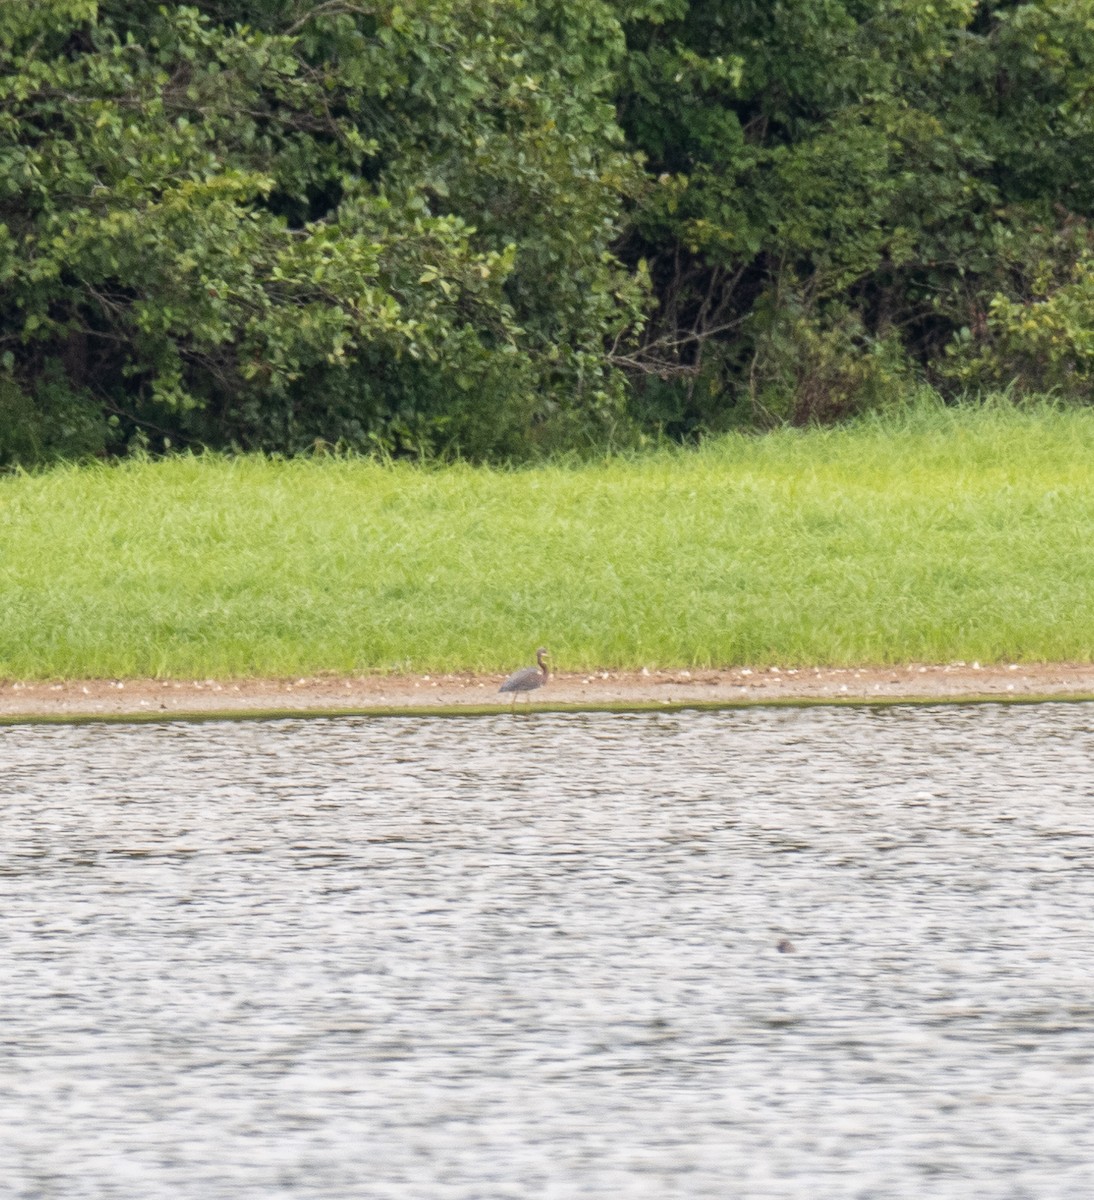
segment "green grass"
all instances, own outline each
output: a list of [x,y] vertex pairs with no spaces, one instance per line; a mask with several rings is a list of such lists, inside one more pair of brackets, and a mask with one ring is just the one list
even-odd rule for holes
[[726,438],[696,451],[510,471],[466,467],[426,468],[344,460],[194,459],[57,470],[0,479],[0,676],[8,678],[267,675],[398,670],[502,669],[530,661],[536,644],[549,644],[557,667],[862,664],[915,661],[1090,660],[1094,654],[1094,413],[992,407],[957,411],[927,410],[834,430]]

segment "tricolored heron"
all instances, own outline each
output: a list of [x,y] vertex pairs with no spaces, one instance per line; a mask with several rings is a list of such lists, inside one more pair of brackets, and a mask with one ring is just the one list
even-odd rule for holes
[[539,647],[536,652],[537,667],[528,667],[520,669],[509,676],[500,686],[499,692],[513,692],[513,710],[514,712],[517,694],[530,692],[544,686],[549,678],[549,671],[545,661],[548,655],[547,648]]

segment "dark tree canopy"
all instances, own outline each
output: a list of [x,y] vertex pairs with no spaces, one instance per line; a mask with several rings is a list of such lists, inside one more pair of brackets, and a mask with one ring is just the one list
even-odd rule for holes
[[1090,230],[1094,192],[1094,0],[779,0],[651,0],[625,5],[607,0],[377,0],[215,0],[179,7],[143,0],[44,0],[0,5],[0,464],[194,444],[300,452],[320,442],[379,452],[504,457],[777,421],[826,420],[888,404],[924,381],[954,397],[988,387],[1046,390],[1086,403],[1094,391],[1094,282]]
[[648,413],[682,429],[761,419],[827,419],[890,402],[918,378],[952,393],[989,387],[1056,388],[1080,400],[1091,398],[1089,342],[1094,296],[1088,224],[1094,204],[1090,156],[1094,150],[1094,3],[1048,0],[1030,3],[952,0],[927,5],[898,0],[780,0],[779,4],[656,0],[625,15],[628,52],[621,72],[620,117],[631,145],[644,151],[652,186],[621,243],[628,262],[647,262],[657,305],[642,338],[649,358],[674,357],[687,372],[666,384],[655,375],[638,387]]

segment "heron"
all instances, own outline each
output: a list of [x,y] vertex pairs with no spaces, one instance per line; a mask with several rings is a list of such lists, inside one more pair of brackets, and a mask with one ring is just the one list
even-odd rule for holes
[[549,678],[549,670],[545,660],[549,654],[546,648],[541,647],[536,650],[537,667],[525,667],[514,672],[500,685],[499,692],[513,692],[513,702],[512,711],[515,711],[517,694],[530,692],[544,686]]

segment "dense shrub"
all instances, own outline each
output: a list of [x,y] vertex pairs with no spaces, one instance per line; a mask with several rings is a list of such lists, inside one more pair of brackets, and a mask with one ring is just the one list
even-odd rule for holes
[[148,3],[48,1],[32,18],[4,5],[0,28],[0,330],[11,382],[27,395],[50,361],[64,361],[75,393],[90,389],[119,420],[117,435],[293,449],[317,438],[392,449],[453,446],[478,455],[513,453],[559,429],[596,435],[619,417],[624,382],[604,353],[639,318],[640,290],[610,254],[621,197],[638,174],[619,148],[607,91],[620,41],[605,10],[606,39],[596,35],[598,6],[563,2],[548,6],[451,0],[426,6],[265,3],[165,7]]
[[322,442],[384,452],[497,458],[636,439],[650,431],[686,438],[733,426],[833,420],[886,405],[919,379],[951,396],[999,385],[1091,398],[1094,0],[637,0],[438,0],[428,4],[339,0],[209,0],[169,7],[152,0],[42,0],[0,7],[0,456],[7,462],[190,444],[297,451]]
[[618,8],[629,40],[621,88],[621,118],[632,144],[644,151],[653,183],[633,219],[624,251],[629,261],[648,267],[658,302],[637,357],[657,381],[638,388],[640,404],[657,394],[659,410],[684,411],[689,425],[715,428],[743,410],[792,420],[827,419],[877,405],[918,374],[951,391],[1021,379],[1031,387],[1057,386],[1080,396],[1084,338],[1094,326],[1082,262],[1093,204],[1094,108],[1088,102],[1094,59],[1094,4],[1089,0],[953,0],[927,5],[889,0],[784,0],[778,4],[706,0],[652,0]]

